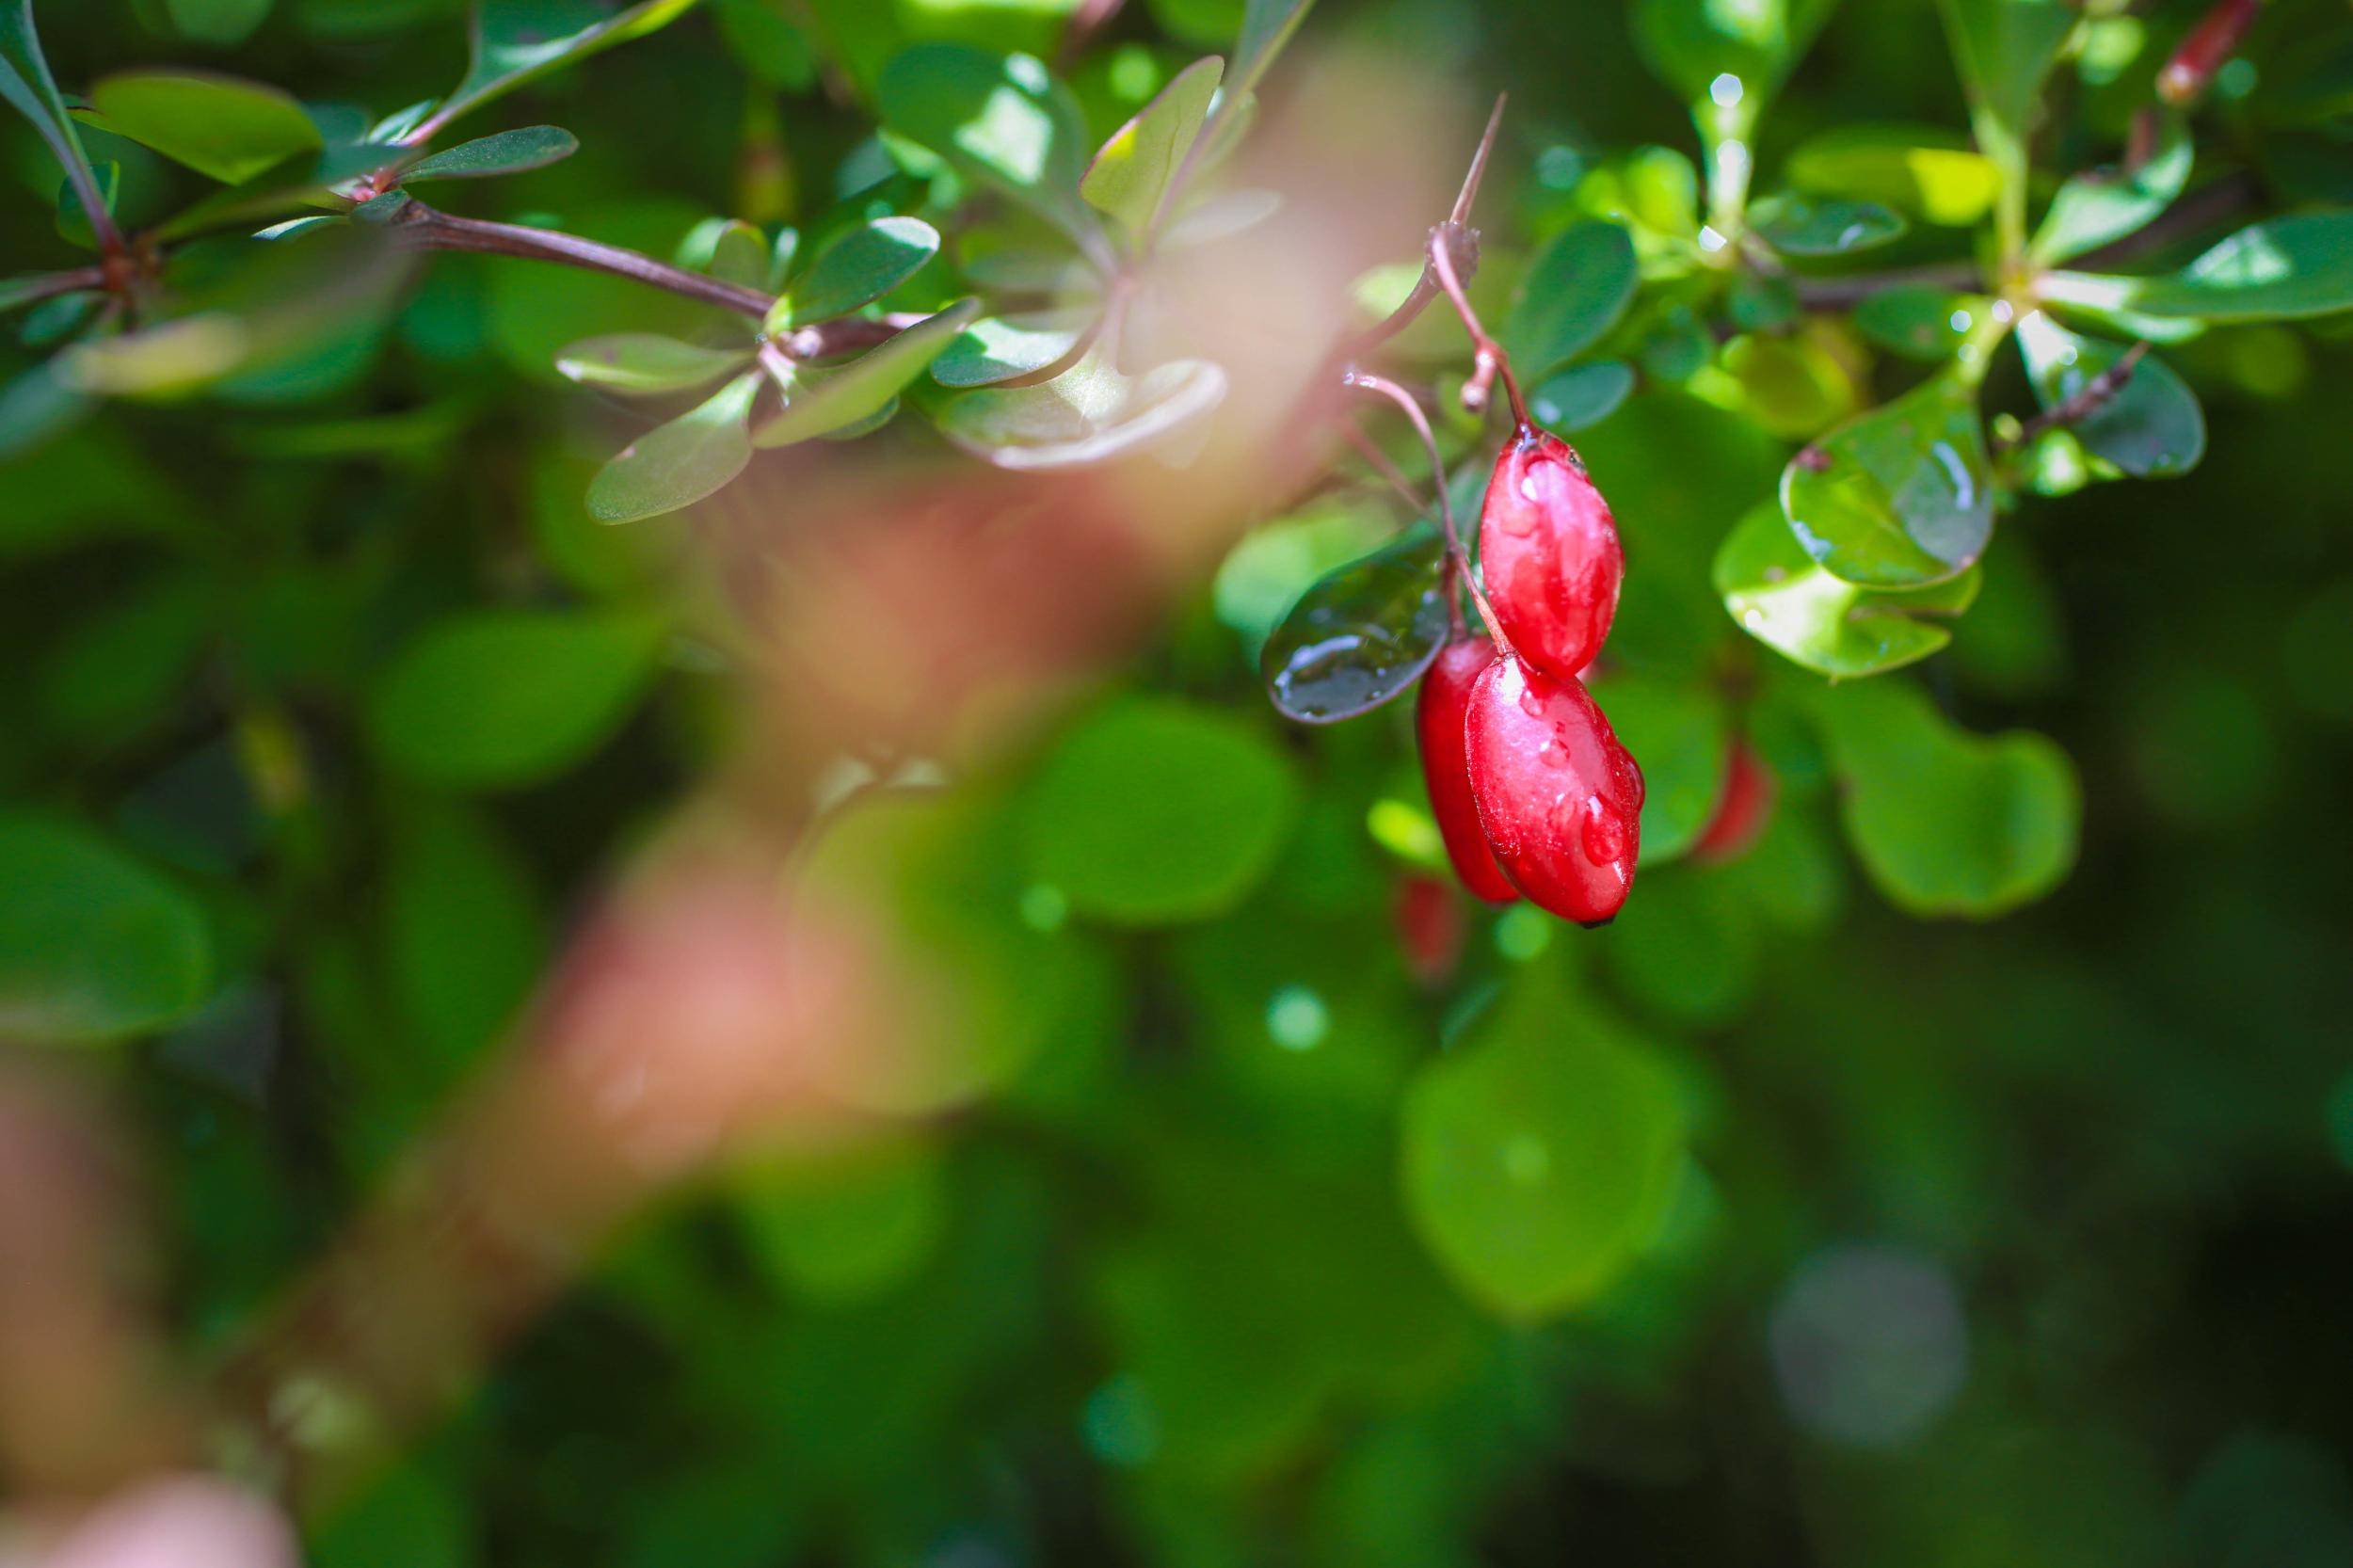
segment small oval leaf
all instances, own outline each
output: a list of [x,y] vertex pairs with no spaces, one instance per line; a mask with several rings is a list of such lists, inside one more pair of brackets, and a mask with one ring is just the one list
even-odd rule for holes
[[1713,565],[1714,584],[1732,618],[1748,633],[1801,666],[1833,679],[1854,679],[1883,673],[1924,659],[1949,645],[1951,632],[1934,617],[1958,616],[1974,601],[1981,578],[1978,568],[1938,586],[1909,593],[1873,591],[1839,580],[1812,562],[1800,548],[1775,504],[1766,503],[1748,513],[1721,543]]
[[969,388],[991,385],[1044,371],[1072,356],[1094,328],[1100,313],[1091,309],[1042,312],[976,320],[952,343],[932,366],[933,378],[946,387]]
[[0,817],[0,1038],[50,1043],[89,1043],[149,1032],[184,1016],[202,1002],[212,984],[212,944],[201,910],[189,895],[105,840],[70,821],[30,815]]
[[559,372],[574,381],[631,395],[654,395],[694,390],[745,365],[751,357],[748,349],[708,347],[652,333],[617,333],[583,341],[565,350],[554,361]]
[[886,296],[914,275],[940,250],[940,235],[929,223],[908,216],[888,216],[852,227],[828,243],[777,301],[765,323],[768,331],[835,319]]
[[1800,452],[1784,470],[1780,498],[1791,529],[1809,556],[1835,576],[1858,585],[1897,589],[1923,587],[1957,576],[1976,561],[1993,532],[1993,501],[1974,392],[1947,375],[1931,380],[1894,402],[1861,415]]
[[1529,394],[1529,409],[1537,423],[1557,433],[1573,433],[1598,424],[1614,412],[1632,392],[1636,376],[1630,364],[1613,360],[1577,365],[1550,377]]
[[1531,262],[1513,297],[1502,337],[1522,374],[1533,380],[1545,376],[1602,338],[1618,322],[1632,299],[1639,282],[1636,250],[1625,229],[1612,223],[1586,222],[1571,226],[1550,240]]
[[589,487],[587,504],[590,514],[606,522],[630,521],[674,511],[709,496],[731,482],[749,463],[753,447],[746,424],[762,376],[757,371],[737,377],[697,408],[645,434],[600,471]]
[[1770,248],[1786,255],[1801,257],[1829,257],[1859,252],[1897,241],[1910,229],[1902,215],[1874,201],[1816,199],[1786,193],[1761,200],[1751,210],[1751,227]]
[[1166,196],[1207,120],[1223,74],[1223,59],[1212,56],[1196,61],[1178,73],[1156,97],[1106,141],[1081,177],[1080,191],[1088,202],[1121,225],[1128,234],[1140,237],[1152,231]]
[[951,440],[997,466],[1016,471],[1046,471],[1090,466],[1161,446],[1211,413],[1223,400],[1228,384],[1223,369],[1205,360],[1176,360],[1133,379],[1112,368],[1099,348],[1052,380],[1027,387],[984,389],[951,399],[936,416],[938,427]]
[[[2070,423],[2083,448],[2132,477],[2165,477],[2188,472],[2203,456],[2206,438],[2204,415],[2196,396],[2170,367],[2145,352],[2121,384],[2092,411]],[[2073,334],[2051,320],[2046,313],[2035,311],[2020,321],[2018,344],[2039,403],[2047,409],[2084,393],[2095,380],[2117,365],[2128,351],[2121,345]]]
[[1325,577],[1298,600],[1267,640],[1261,654],[1261,672],[1275,708],[1300,723],[1327,724],[1356,716],[1397,697],[1421,678],[1446,639],[1449,622],[1441,588],[1443,545],[1435,527],[1420,523],[1385,547]]
[[791,384],[784,389],[785,406],[755,432],[752,440],[761,448],[772,448],[841,432],[883,412],[978,315],[982,304],[969,298],[904,329],[858,359],[838,367],[796,367]]
[[293,97],[265,85],[216,74],[168,71],[122,72],[100,80],[91,89],[90,99],[103,128],[123,136],[226,184],[239,184],[298,154],[320,150],[324,144],[315,124]]
[[579,151],[578,139],[569,132],[554,125],[542,125],[513,130],[469,141],[424,158],[402,173],[404,184],[438,179],[474,179],[494,177],[537,169],[569,157]]

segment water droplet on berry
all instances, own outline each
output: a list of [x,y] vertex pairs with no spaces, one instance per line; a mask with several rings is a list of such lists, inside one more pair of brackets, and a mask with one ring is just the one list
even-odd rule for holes
[[1584,804],[1581,842],[1586,857],[1595,865],[1607,865],[1620,858],[1626,848],[1626,825],[1624,814],[1600,796],[1595,794]]

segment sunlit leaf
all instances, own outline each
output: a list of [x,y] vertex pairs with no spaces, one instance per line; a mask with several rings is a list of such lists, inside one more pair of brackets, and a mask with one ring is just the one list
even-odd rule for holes
[[949,159],[952,165],[1010,195],[1085,244],[1096,239],[1094,213],[1080,195],[1079,185],[1087,154],[1082,116],[1069,94],[1039,60],[1025,55],[999,56],[960,43],[921,44],[898,55],[884,72],[877,89],[882,117],[888,127]]
[[936,416],[939,428],[951,440],[1000,467],[1017,470],[1049,470],[1088,466],[1148,450],[1169,440],[1212,412],[1223,400],[1228,384],[1221,367],[1200,360],[1175,361],[1134,379],[1116,371],[1099,347],[1052,380],[1028,387],[985,389],[951,399]]
[[1074,354],[1097,322],[1099,312],[1084,309],[1048,311],[975,320],[932,364],[933,378],[947,387],[965,388],[985,386],[1045,371]]
[[1227,77],[1227,102],[1238,104],[1256,88],[1278,55],[1304,22],[1314,0],[1247,0],[1243,23],[1235,51],[1233,67]]
[[2075,175],[2062,184],[2033,239],[2031,253],[2045,265],[2070,259],[2138,232],[2174,201],[2185,186],[2193,167],[2194,147],[2185,121],[2179,115],[2167,115],[2155,148],[2137,168],[2107,168]]
[[444,124],[554,69],[617,43],[649,34],[685,13],[696,0],[643,0],[617,9],[601,0],[474,0],[472,60],[466,76],[432,118]]
[[1673,1080],[1651,1048],[1610,1027],[1583,999],[1566,997],[1545,968],[1521,970],[1495,1011],[1458,1049],[1427,1063],[1404,1100],[1401,1178],[1408,1214],[1445,1269],[1466,1292],[1504,1317],[1525,1320],[1551,1317],[1593,1300],[1620,1278],[1662,1222],[1685,1155],[1686,1123]]
[[1633,368],[1622,360],[1610,360],[1573,366],[1543,381],[1529,393],[1530,413],[1538,424],[1558,434],[1573,433],[1598,424],[1614,412],[1632,392],[1636,378]]
[[[1769,502],[1748,513],[1726,537],[1714,564],[1714,584],[1732,618],[1749,633],[1800,665],[1833,679],[1861,678],[1893,670],[1941,651],[1952,639],[1943,620],[1964,613],[1976,597],[1981,577],[1977,568],[1934,587],[1905,593],[1870,590],[1841,581],[1812,562],[1798,545],[1778,507]],[[1651,846],[1645,823],[1644,852]]]
[[852,227],[830,240],[782,295],[767,318],[767,331],[838,318],[885,296],[910,278],[938,252],[941,237],[931,225],[913,217],[888,216]]
[[[2204,415],[2197,397],[2173,370],[2153,355],[2143,354],[2120,390],[2090,414],[2072,422],[2073,432],[2085,449],[2132,477],[2165,477],[2189,472],[2203,456],[2206,438]],[[2125,346],[2072,333],[2038,311],[2024,317],[2018,327],[2020,349],[2039,402],[2047,409],[2083,392],[2089,385],[2125,356]]]
[[747,425],[752,406],[765,376],[754,370],[735,378],[698,408],[641,436],[601,469],[590,485],[586,504],[591,514],[606,523],[630,521],[675,511],[714,493],[736,478],[749,463],[754,447]]
[[704,385],[744,366],[751,357],[748,347],[711,348],[651,333],[624,333],[586,340],[565,350],[556,360],[558,371],[574,381],[629,394],[650,395],[688,391]]
[[1973,123],[1980,149],[1999,167],[2017,166],[2011,178],[2023,178],[2025,139],[2030,131],[2032,111],[2061,47],[2080,18],[2077,9],[2057,0],[1939,0],[1946,29],[1971,104]]
[[1919,588],[1958,575],[1975,562],[1992,534],[1994,504],[1974,392],[1949,375],[1933,379],[1892,403],[1861,415],[1799,453],[1784,471],[1780,493],[1785,517],[1805,553],[1834,575],[1862,586]]
[[152,1031],[189,1014],[204,1000],[212,984],[212,944],[202,912],[186,893],[110,842],[74,823],[41,816],[11,814],[0,818],[0,1036],[18,1041],[68,1044],[97,1042]]
[[[1711,103],[1711,90],[1737,103],[1770,96],[1813,40],[1836,0],[1639,0],[1631,15],[1635,40],[1654,72],[1687,103]],[[1716,82],[1729,75],[1734,86],[1718,89]]]
[[1909,226],[1900,215],[1876,202],[1840,200],[1816,200],[1793,194],[1761,200],[1750,211],[1751,229],[1772,248],[1787,255],[1804,257],[1836,256],[1865,250],[1894,242],[1907,233]]
[[99,80],[89,94],[100,124],[224,184],[240,184],[299,154],[320,151],[325,146],[314,122],[294,98],[269,86],[225,76],[184,72],[140,71],[120,72]]
[[1738,383],[1746,409],[1766,428],[1785,439],[1805,439],[1816,435],[1855,410],[1858,390],[1851,375],[1835,352],[1811,334],[1798,333],[1785,336],[1747,335],[1731,340],[1721,353],[1722,369]]
[[2065,305],[2081,305],[2158,321],[2232,323],[2300,318],[2353,310],[2353,211],[2325,211],[2294,215],[2256,223],[2222,240],[2177,273],[2151,278],[2118,278],[2074,273],[2049,273],[2038,285],[2043,299]]
[[572,133],[550,124],[513,130],[469,141],[425,157],[402,172],[404,184],[438,179],[477,179],[523,172],[552,165],[576,153],[580,145]]
[[1085,718],[1048,756],[1029,791],[1024,811],[1029,872],[1038,884],[1056,889],[1075,913],[1125,925],[1163,925],[1208,918],[1234,907],[1269,870],[1297,814],[1299,787],[1286,758],[1257,732],[1226,713],[1162,699],[1128,696]]
[[374,691],[368,708],[368,730],[384,762],[413,780],[461,789],[503,789],[533,784],[563,772],[602,744],[633,710],[655,673],[659,629],[640,616],[537,610],[487,610],[463,613],[435,625],[405,648]]
[[1916,685],[1902,681],[1873,681],[1818,688],[1811,706],[1841,784],[1841,814],[1850,841],[1874,883],[1890,901],[1913,915],[1992,918],[2040,897],[2065,876],[2075,857],[2081,813],[2080,789],[2069,760],[2048,738],[2024,731],[1984,738],[1952,727]]
[[1818,196],[1878,201],[1933,225],[1966,228],[1990,212],[2000,184],[2000,174],[1983,154],[1968,149],[1962,139],[1938,127],[1901,125],[1844,125],[1811,137],[1791,152],[1785,168],[1791,184]]
[[1410,689],[1427,669],[1446,638],[1449,619],[1439,582],[1444,548],[1436,529],[1424,523],[1370,554],[1330,574],[1301,597],[1268,638],[1261,652],[1260,667],[1272,701],[1287,716],[1307,723],[1333,723],[1368,712]]
[[1608,334],[1632,301],[1639,282],[1635,248],[1625,231],[1613,223],[1580,223],[1563,231],[1534,256],[1516,292],[1501,337],[1523,376],[1539,380]]
[[753,442],[763,448],[777,447],[842,431],[878,414],[928,369],[934,360],[978,317],[981,303],[969,298],[904,330],[848,364],[822,367],[795,366],[791,384],[783,388],[784,407],[753,432]]
[[1088,202],[1118,223],[1131,236],[1143,236],[1154,227],[1171,185],[1206,122],[1223,73],[1223,61],[1213,56],[1190,65],[1102,146],[1082,176],[1080,190]]

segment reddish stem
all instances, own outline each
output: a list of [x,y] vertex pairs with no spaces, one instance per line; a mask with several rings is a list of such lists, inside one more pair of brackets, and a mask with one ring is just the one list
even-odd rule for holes
[[[1390,400],[1403,411],[1424,444],[1433,471],[1438,495],[1438,508],[1447,556],[1447,574],[1466,588],[1497,648],[1508,650],[1511,646],[1475,578],[1457,528],[1445,470],[1433,429],[1417,399],[1393,381],[1352,367],[1343,376],[1343,384]],[[1451,583],[1447,589],[1450,621],[1460,622]]]
[[1449,240],[1456,227],[1450,224],[1433,232],[1428,254],[1440,284],[1474,342],[1476,353],[1476,371],[1461,394],[1464,408],[1473,413],[1483,412],[1490,402],[1493,384],[1500,376],[1516,426],[1524,432],[1534,428],[1505,348],[1485,330],[1456,273]]
[[2175,107],[2187,108],[2201,99],[2219,71],[2235,53],[2261,8],[2262,0],[2218,0],[2185,37],[2157,76],[2156,88],[2159,97]]

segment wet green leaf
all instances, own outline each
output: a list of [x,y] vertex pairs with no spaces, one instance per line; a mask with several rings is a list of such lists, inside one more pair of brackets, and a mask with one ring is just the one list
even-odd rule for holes
[[2194,148],[2185,120],[2178,115],[2167,115],[2159,141],[2148,158],[2134,171],[2111,167],[2075,175],[2062,184],[2031,243],[2031,254],[2044,266],[2062,262],[2137,232],[2174,201],[2185,186],[2193,167]]
[[[2198,399],[2177,374],[2153,355],[2144,354],[2121,389],[2093,413],[2072,424],[2084,449],[2133,477],[2164,477],[2186,472],[2201,459],[2205,447],[2205,421]],[[2128,352],[2124,346],[2071,333],[2039,311],[2024,316],[2018,328],[2020,349],[2039,402],[2047,409],[2080,393]]]
[[785,291],[767,317],[766,328],[770,333],[842,316],[892,292],[937,254],[941,237],[931,225],[913,217],[888,216],[852,227],[830,240]]
[[959,389],[985,386],[1045,371],[1074,354],[1098,320],[1098,312],[1090,309],[1048,311],[979,319],[967,328],[931,365],[933,378],[943,385]]
[[877,91],[887,126],[947,158],[954,167],[1003,191],[1086,244],[1097,232],[1093,212],[1078,192],[1086,152],[1083,120],[1074,100],[1040,61],[1027,55],[997,56],[967,44],[920,44],[899,55],[883,72]]
[[1770,247],[1785,255],[1804,257],[1838,256],[1869,249],[1898,240],[1910,227],[1899,214],[1874,201],[1810,199],[1801,195],[1781,195],[1758,201],[1750,211],[1751,229]]
[[463,143],[422,159],[402,173],[404,184],[438,179],[472,179],[495,177],[536,169],[568,158],[580,150],[578,140],[570,132],[555,126],[541,125],[504,132]]
[[632,395],[655,395],[694,390],[744,366],[752,357],[749,347],[708,347],[652,333],[621,333],[584,341],[567,349],[556,360],[557,370],[574,381]]
[[1921,285],[1900,285],[1870,296],[1856,308],[1851,318],[1856,328],[1874,344],[1910,360],[1934,362],[1951,360],[1977,321],[1977,313],[1991,307],[1990,299]]
[[1585,1000],[1564,995],[1547,970],[1532,967],[1520,972],[1496,1011],[1462,1047],[1429,1063],[1409,1088],[1404,1101],[1401,1178],[1407,1212],[1447,1272],[1465,1291],[1506,1318],[1524,1320],[1553,1317],[1595,1299],[1621,1277],[1664,1219],[1686,1148],[1685,1118],[1673,1080],[1651,1049],[1610,1026]]
[[1749,633],[1799,664],[1833,679],[1853,679],[1883,673],[1929,656],[1948,646],[1952,632],[1940,622],[1968,609],[1981,581],[1977,568],[1935,587],[1906,593],[1873,591],[1841,581],[1812,562],[1798,545],[1777,505],[1768,503],[1749,512],[1726,537],[1713,567],[1714,584],[1732,618]]
[[2080,790],[2069,759],[2045,737],[2023,731],[1984,738],[1954,728],[1916,686],[1901,680],[1820,687],[1811,697],[1813,711],[1841,785],[1841,815],[1849,840],[1872,881],[1891,902],[1915,916],[1991,918],[2033,901],[2062,880],[2075,859],[2081,810]]
[[1737,104],[1770,96],[1807,47],[1834,6],[1835,0],[1741,0],[1734,5],[1716,0],[1638,0],[1631,18],[1635,40],[1654,72],[1687,103],[1707,104],[1717,79],[1729,75],[1737,88],[1715,89]]
[[212,943],[202,912],[187,894],[105,839],[63,819],[15,813],[0,818],[0,1037],[40,1043],[84,1044],[152,1032],[194,1011],[212,988]]
[[1625,229],[1615,224],[1593,222],[1576,224],[1558,234],[1533,258],[1514,296],[1501,336],[1520,373],[1530,380],[1540,380],[1605,336],[1622,317],[1634,296],[1639,281],[1635,248]]
[[2353,310],[2353,211],[2321,211],[2295,215],[2256,223],[2222,240],[2177,273],[2153,278],[2114,278],[2074,273],[2049,273],[2039,286],[2043,298],[2063,305],[2083,305],[2167,323],[2236,323],[2300,318]]
[[1896,401],[1847,423],[1792,458],[1783,474],[1780,498],[1792,530],[1808,555],[1833,574],[1861,586],[1919,588],[1957,576],[1974,563],[1992,535],[1993,502],[1975,393],[1949,375],[1931,380]]
[[226,184],[241,184],[296,156],[319,152],[325,144],[313,121],[294,98],[270,86],[220,75],[182,72],[140,71],[117,73],[99,80],[89,94],[100,124]]
[[1368,712],[1410,689],[1429,666],[1447,636],[1449,616],[1439,586],[1444,549],[1436,529],[1424,523],[1370,554],[1330,574],[1301,597],[1268,638],[1261,652],[1261,671],[1273,705],[1289,717],[1306,723],[1334,723]]
[[1082,720],[1049,754],[1028,792],[1023,814],[1030,873],[1038,884],[1056,889],[1077,914],[1125,925],[1154,926],[1206,919],[1236,906],[1266,873],[1289,832],[1298,808],[1299,785],[1287,760],[1257,732],[1225,712],[1158,698],[1128,697],[1116,701]]
[[390,767],[416,781],[459,789],[504,789],[530,785],[562,773],[602,745],[633,710],[656,673],[660,631],[642,616],[539,610],[485,610],[463,613],[438,623],[408,645],[384,675],[368,703],[368,729],[378,754]]
[[711,495],[735,479],[750,462],[754,445],[747,426],[751,408],[765,376],[755,370],[736,377],[696,408],[643,435],[601,469],[590,485],[586,502],[590,514],[606,522],[631,521],[675,511]]
[[837,367],[795,366],[782,409],[753,430],[752,442],[762,448],[777,447],[845,430],[883,412],[978,316],[982,304],[969,298],[904,330],[856,360]]
[[1223,61],[1213,56],[1190,65],[1102,146],[1081,177],[1080,192],[1090,204],[1114,220],[1129,236],[1141,238],[1154,228],[1171,186],[1205,125],[1223,74]]

